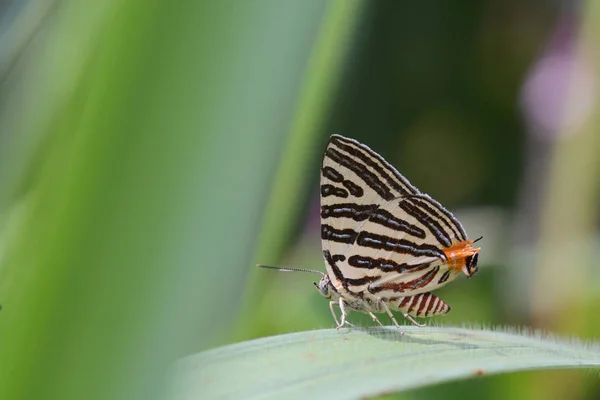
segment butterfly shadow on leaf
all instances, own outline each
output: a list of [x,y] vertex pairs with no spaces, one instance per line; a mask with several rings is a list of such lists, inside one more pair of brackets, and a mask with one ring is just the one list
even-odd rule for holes
[[459,349],[477,349],[481,347],[471,344],[473,343],[463,343],[464,336],[459,334],[450,336],[450,340],[440,340],[439,338],[427,337],[427,334],[417,332],[422,329],[411,326],[402,326],[402,333],[394,326],[381,327],[377,326],[370,326],[368,327],[360,327],[350,328],[353,330],[357,330],[378,339],[387,341],[407,343],[427,346],[436,345],[445,345]]

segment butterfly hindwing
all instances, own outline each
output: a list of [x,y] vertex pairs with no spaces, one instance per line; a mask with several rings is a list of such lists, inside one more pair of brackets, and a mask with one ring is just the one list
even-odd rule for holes
[[444,249],[462,241],[461,232],[462,228],[457,221],[447,220],[443,212],[420,208],[420,204],[430,204],[427,195],[412,195],[384,203],[371,211],[365,223],[361,225],[353,244],[344,251],[345,260],[337,263],[338,268],[348,283],[347,288],[354,292],[361,292],[366,290],[384,300],[406,294],[416,294],[433,290],[449,282],[456,277],[459,271],[450,270]]

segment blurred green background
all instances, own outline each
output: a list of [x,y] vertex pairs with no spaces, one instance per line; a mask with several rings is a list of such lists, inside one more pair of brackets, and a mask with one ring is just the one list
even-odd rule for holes
[[[600,329],[599,223],[600,167],[599,73],[600,3],[561,1],[414,2],[339,0],[283,0],[166,2],[155,0],[109,0],[97,3],[68,0],[5,0],[0,2],[0,304],[0,399],[163,399],[170,363],[178,357],[223,344],[273,334],[334,327],[327,304],[312,287],[313,276],[257,270],[255,263],[324,270],[319,240],[318,171],[324,145],[332,132],[355,138],[379,152],[416,185],[455,212],[473,238],[483,235],[479,274],[472,280],[459,279],[438,292],[454,309],[447,317],[428,320],[429,324],[525,326],[592,340]],[[597,374],[556,371],[486,377],[404,393],[393,398],[455,398],[592,399],[600,396]],[[352,313],[351,320],[371,325],[370,319]]]

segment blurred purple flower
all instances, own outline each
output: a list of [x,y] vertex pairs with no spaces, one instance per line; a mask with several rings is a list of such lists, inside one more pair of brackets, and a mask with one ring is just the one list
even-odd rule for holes
[[590,114],[596,99],[596,86],[597,80],[592,68],[582,49],[577,48],[578,42],[575,32],[578,24],[572,18],[566,17],[559,24],[544,54],[531,70],[525,82],[521,96],[521,103],[525,117],[529,125],[529,132],[543,140],[551,140],[563,136],[574,134]]

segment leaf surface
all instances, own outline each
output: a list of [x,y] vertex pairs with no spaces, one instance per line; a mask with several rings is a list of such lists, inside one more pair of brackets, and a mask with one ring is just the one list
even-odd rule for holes
[[214,398],[249,398],[253,399],[306,398],[348,399],[375,396],[452,380],[473,378],[480,375],[539,369],[580,368],[598,367],[600,363],[600,345],[575,341],[568,342],[539,334],[446,327],[403,327],[404,335],[392,327],[343,330],[319,330],[268,337],[230,345],[193,355],[181,360],[176,366],[172,389],[173,398],[183,400]]

